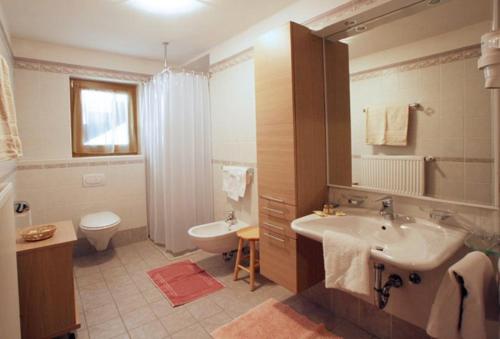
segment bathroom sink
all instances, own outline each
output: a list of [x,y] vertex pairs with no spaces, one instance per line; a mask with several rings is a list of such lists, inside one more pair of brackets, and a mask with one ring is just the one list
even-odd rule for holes
[[348,214],[344,216],[338,216],[320,217],[316,215],[309,215],[293,221],[291,226],[294,231],[301,235],[321,242],[325,231],[332,231],[350,235],[366,241],[370,244],[372,259],[389,264],[407,270],[424,271],[436,268],[452,256],[463,244],[466,235],[465,231],[448,227],[444,227],[425,219],[416,218],[400,217],[395,220],[386,220],[371,210],[357,208],[355,209],[342,209]]

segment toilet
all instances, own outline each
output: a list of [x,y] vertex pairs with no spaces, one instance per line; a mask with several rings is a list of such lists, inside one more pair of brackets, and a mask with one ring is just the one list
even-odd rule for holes
[[121,220],[119,216],[112,212],[108,211],[100,212],[86,215],[81,218],[79,227],[90,243],[95,247],[97,251],[102,251],[106,249],[111,238],[118,230]]

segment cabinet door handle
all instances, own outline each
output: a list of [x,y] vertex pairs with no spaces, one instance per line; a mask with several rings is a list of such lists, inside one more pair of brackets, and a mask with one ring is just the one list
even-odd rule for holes
[[264,222],[264,226],[265,225],[272,228],[282,231],[284,230],[284,228],[267,222]]
[[264,199],[272,201],[281,203],[285,203],[285,201],[283,199],[271,197],[272,196],[261,195],[261,198],[265,198]]
[[266,232],[265,234],[264,232],[264,235],[274,240],[284,243],[285,241],[285,240],[272,235],[271,234]]
[[269,212],[278,214],[283,215],[285,214],[285,212],[281,210],[271,208],[267,207],[263,207],[263,209]]

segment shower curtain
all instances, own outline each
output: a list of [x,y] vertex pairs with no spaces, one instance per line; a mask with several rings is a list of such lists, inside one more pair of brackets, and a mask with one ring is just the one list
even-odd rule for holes
[[174,253],[179,253],[193,248],[187,232],[190,227],[212,221],[213,217],[213,205],[211,159],[211,150],[208,77],[191,73],[169,71],[155,76],[140,87],[140,105],[142,149],[146,160],[148,219],[150,237],[155,243],[164,244],[166,249]]

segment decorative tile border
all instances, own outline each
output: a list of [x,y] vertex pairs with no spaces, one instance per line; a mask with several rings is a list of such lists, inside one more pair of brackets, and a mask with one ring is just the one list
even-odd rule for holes
[[56,73],[75,75],[102,78],[106,78],[126,81],[141,82],[148,81],[152,75],[148,74],[137,73],[113,70],[101,68],[54,62],[42,60],[16,57],[14,59],[14,67],[20,69]]
[[466,59],[479,57],[481,54],[480,44],[469,46],[445,52],[435,54],[388,65],[380,67],[374,68],[351,74],[351,81],[356,81],[368,79],[387,75],[402,72],[414,70],[448,63]]
[[17,170],[32,170],[49,169],[72,168],[80,167],[101,166],[130,165],[128,164],[140,164],[145,163],[144,157],[141,156],[137,157],[131,157],[125,160],[116,158],[114,159],[102,159],[91,158],[91,160],[70,159],[64,160],[42,161],[26,161],[24,164],[21,160],[17,165]]
[[[431,162],[450,162],[469,163],[494,163],[494,159],[492,158],[471,158],[451,157],[433,157],[433,160],[428,161]],[[361,155],[355,155],[353,154],[351,158],[354,159],[361,159]]]
[[320,30],[335,23],[348,19],[356,15],[366,11],[370,9],[381,5],[390,1],[391,0],[352,0],[336,7],[331,10],[305,21],[302,24],[313,30]]
[[230,161],[222,160],[212,159],[212,164],[214,164],[224,166],[242,166],[252,168],[256,169],[255,168],[257,167],[257,163],[245,162]]
[[253,58],[253,54],[254,50],[253,47],[252,47],[229,57],[218,62],[210,66],[210,73],[213,74],[234,66],[251,59]]

